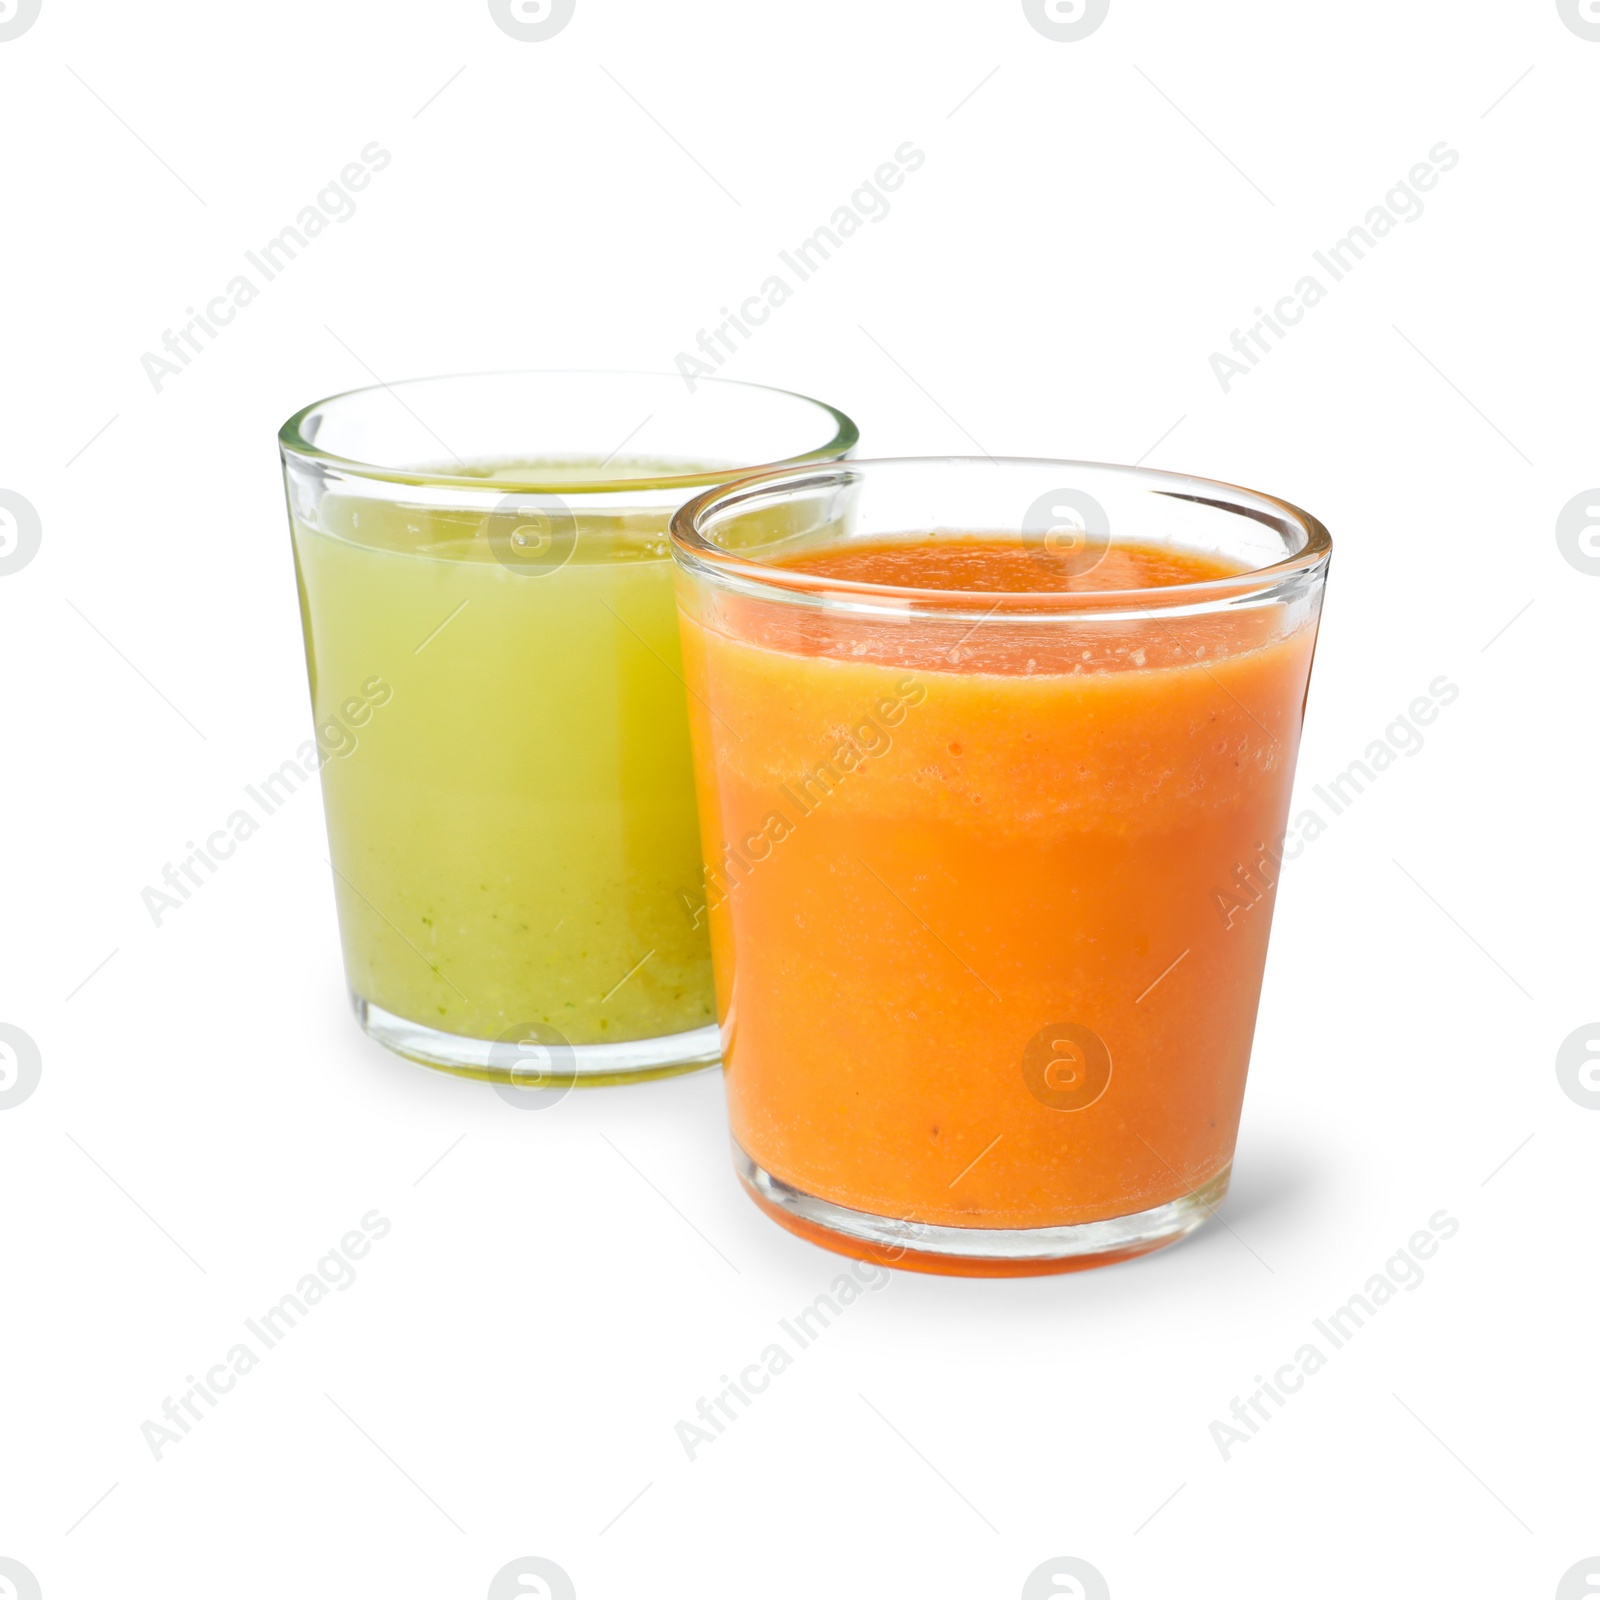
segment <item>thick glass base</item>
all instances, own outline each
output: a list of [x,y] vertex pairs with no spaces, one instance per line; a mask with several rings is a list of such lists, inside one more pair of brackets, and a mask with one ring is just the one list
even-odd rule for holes
[[1167,1204],[1118,1217],[1077,1224],[1031,1228],[951,1227],[888,1218],[848,1208],[798,1190],[762,1169],[735,1143],[735,1169],[753,1199],[769,1216],[799,1237],[847,1256],[909,1270],[948,1275],[999,1277],[1053,1274],[1109,1264],[1153,1251],[1184,1237],[1206,1220],[1226,1195],[1232,1164],[1199,1188]]
[[721,1039],[715,1024],[663,1037],[606,1044],[554,1045],[540,1033],[547,1050],[544,1073],[532,1078],[507,1052],[507,1041],[478,1039],[440,1031],[392,1014],[352,991],[351,998],[356,1017],[367,1035],[405,1059],[461,1076],[523,1088],[537,1082],[546,1086],[606,1086],[679,1075],[719,1064]]

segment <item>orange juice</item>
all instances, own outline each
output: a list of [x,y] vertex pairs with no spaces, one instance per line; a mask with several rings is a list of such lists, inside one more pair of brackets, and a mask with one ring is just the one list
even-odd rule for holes
[[[1069,629],[1029,623],[1026,607],[959,633],[907,612],[836,625],[824,618],[679,579],[730,1124],[750,1169],[809,1200],[917,1231],[1056,1229],[1148,1212],[1197,1195],[1209,1207],[1223,1192],[1235,1140],[1265,958],[1276,844],[1284,831],[1316,619],[1287,626],[1271,608],[1200,615],[1087,614]],[[1115,543],[1089,573],[1068,573],[1024,540],[946,537],[869,541],[809,552],[775,564],[777,572],[973,595],[1102,590],[1149,592],[1238,575],[1239,561],[1165,546]],[[1216,896],[1242,869],[1268,881],[1263,899],[1229,927]],[[907,1257],[906,1264],[965,1271],[1058,1271],[1076,1261],[977,1264]],[[846,1251],[865,1247],[786,1208],[766,1206],[784,1224]]]

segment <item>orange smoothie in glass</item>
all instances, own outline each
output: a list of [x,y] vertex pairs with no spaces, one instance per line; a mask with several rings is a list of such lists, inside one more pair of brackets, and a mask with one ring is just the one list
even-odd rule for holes
[[[775,551],[767,565],[774,578],[939,593],[968,606],[959,622],[893,605],[872,616],[808,609],[679,578],[730,1122],[746,1185],[778,1221],[833,1247],[934,1270],[997,1273],[1052,1271],[1142,1252],[1196,1225],[1224,1193],[1240,1114],[1315,631],[1315,609],[1290,618],[1281,605],[1161,610],[1158,598],[1240,578],[1249,564],[1223,550],[1115,540],[1088,566],[1029,539],[954,531]],[[1246,916],[1219,912],[1240,871],[1262,888]],[[1071,627],[1049,608],[1078,596]]]

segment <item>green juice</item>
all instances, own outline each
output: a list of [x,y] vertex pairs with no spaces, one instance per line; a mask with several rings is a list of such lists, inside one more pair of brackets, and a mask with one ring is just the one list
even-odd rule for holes
[[[481,1041],[537,1024],[576,1044],[619,1043],[687,1032],[715,1019],[672,567],[664,511],[585,511],[581,492],[566,499],[575,520],[559,566],[530,573],[500,559],[513,515],[438,510],[329,492],[319,501],[316,529],[294,520],[294,539],[314,712],[327,749],[322,779],[347,976],[355,995],[408,1021]],[[695,463],[625,460],[499,463],[467,469],[489,481],[569,482],[659,477],[707,470]]]

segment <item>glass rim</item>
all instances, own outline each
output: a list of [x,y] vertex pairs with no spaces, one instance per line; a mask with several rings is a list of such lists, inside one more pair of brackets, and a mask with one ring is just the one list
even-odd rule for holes
[[824,400],[769,385],[719,378],[696,379],[696,384],[714,385],[723,390],[763,391],[808,405],[834,419],[835,436],[822,446],[775,460],[681,475],[658,475],[587,480],[496,479],[424,469],[392,467],[322,449],[304,436],[303,425],[312,413],[358,396],[397,391],[445,382],[511,378],[563,378],[642,379],[682,383],[682,374],[631,369],[558,368],[512,368],[435,374],[362,385],[317,399],[291,415],[277,431],[281,454],[360,478],[423,488],[493,490],[501,494],[524,492],[580,494],[699,488],[727,484],[736,476],[772,469],[789,469],[836,460],[848,454],[859,441],[859,428],[849,416]]
[[[1140,466],[1038,457],[973,456],[903,456],[759,470],[703,492],[680,507],[669,523],[674,555],[685,569],[713,574],[746,592],[776,599],[839,605],[857,610],[959,617],[970,614],[1031,616],[1125,613],[1129,615],[1206,610],[1239,598],[1258,600],[1297,580],[1308,581],[1325,573],[1332,553],[1331,535],[1320,520],[1287,500],[1225,481]],[[1115,474],[1133,482],[1146,482],[1156,492],[1241,515],[1287,520],[1305,534],[1303,548],[1277,561],[1219,578],[1130,589],[1008,591],[917,588],[826,576],[734,554],[706,540],[700,526],[715,512],[755,503],[786,483],[827,482],[830,475],[867,475],[880,469],[946,467],[1061,468]]]

